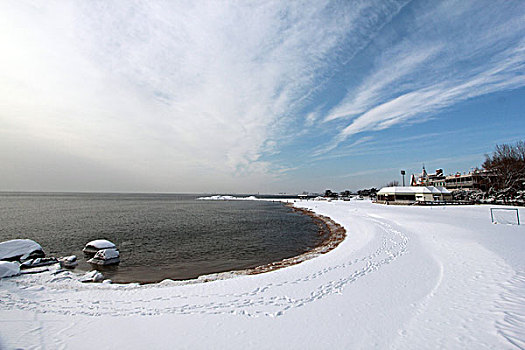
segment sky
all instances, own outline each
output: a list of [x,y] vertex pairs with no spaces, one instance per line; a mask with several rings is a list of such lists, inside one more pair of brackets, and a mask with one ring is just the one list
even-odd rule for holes
[[400,169],[419,173],[423,164],[429,172],[442,167],[446,173],[465,172],[479,166],[497,143],[512,143],[525,138],[525,1],[488,0],[428,1],[408,0],[316,1],[42,1],[4,0],[0,4],[0,191],[184,192],[213,193],[290,193],[352,190],[383,185],[392,180],[401,181]]

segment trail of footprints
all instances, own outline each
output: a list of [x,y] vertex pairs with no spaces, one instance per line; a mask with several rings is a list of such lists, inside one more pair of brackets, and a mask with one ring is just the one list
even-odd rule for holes
[[[182,314],[232,314],[256,317],[263,316],[278,317],[295,308],[301,307],[334,294],[340,294],[346,286],[390,263],[407,252],[408,237],[385,222],[369,217],[365,218],[379,227],[382,233],[380,243],[375,251],[368,255],[350,260],[341,264],[330,266],[313,273],[294,280],[268,284],[247,292],[226,294],[214,293],[194,295],[176,294],[145,299],[134,298],[133,290],[109,290],[108,293],[120,293],[128,298],[124,300],[89,300],[85,298],[71,299],[60,298],[61,294],[53,292],[42,299],[33,297],[29,300],[24,298],[22,293],[14,293],[0,290],[0,309],[18,309],[50,312],[59,314],[110,315],[118,316],[127,315],[157,315],[169,313]],[[332,280],[327,277],[335,275]],[[294,298],[291,294],[298,294]]]

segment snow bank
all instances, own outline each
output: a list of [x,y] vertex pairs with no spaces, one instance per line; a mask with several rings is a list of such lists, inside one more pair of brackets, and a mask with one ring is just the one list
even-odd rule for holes
[[0,260],[24,260],[30,257],[44,257],[45,255],[43,252],[42,248],[39,244],[32,240],[26,239],[15,239],[0,243]]
[[20,274],[20,267],[19,263],[15,262],[0,261],[0,278],[15,276]]

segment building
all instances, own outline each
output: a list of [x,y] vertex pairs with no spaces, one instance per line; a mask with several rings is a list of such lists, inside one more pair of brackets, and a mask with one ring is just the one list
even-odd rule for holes
[[451,191],[460,190],[478,190],[487,191],[492,176],[485,171],[477,170],[462,174],[460,173],[445,176],[443,173],[443,169],[437,169],[435,173],[431,174],[427,174],[424,165],[422,172],[420,175],[412,174],[410,182],[410,186],[425,186],[444,187]]
[[475,171],[465,174],[461,174],[459,173],[452,175],[447,176],[445,180],[445,187],[453,191],[456,190],[478,190],[487,191],[489,187],[490,180],[495,177],[491,175],[484,171]]
[[432,174],[428,174],[424,166],[423,167],[422,173],[419,175],[412,174],[410,184],[412,186],[426,186],[445,187],[445,180],[446,178],[443,173],[443,169],[438,169]]
[[445,201],[453,199],[450,191],[443,187],[425,186],[409,186],[407,187],[383,187],[377,194],[377,203],[408,204],[419,202],[428,202]]

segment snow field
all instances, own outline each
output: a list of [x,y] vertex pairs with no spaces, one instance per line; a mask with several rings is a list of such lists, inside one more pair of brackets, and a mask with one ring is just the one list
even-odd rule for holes
[[294,204],[330,217],[347,229],[347,239],[331,252],[291,267],[263,274],[189,285],[166,281],[156,285],[81,284],[71,272],[22,276],[0,280],[0,336],[6,348],[89,348],[94,344],[83,341],[87,334],[95,334],[101,348],[154,346],[160,348],[211,348],[328,348],[476,348],[518,348],[523,345],[525,329],[524,266],[525,231],[522,226],[492,225],[487,207],[470,207],[422,208],[374,205],[366,201],[336,202],[301,201]]

